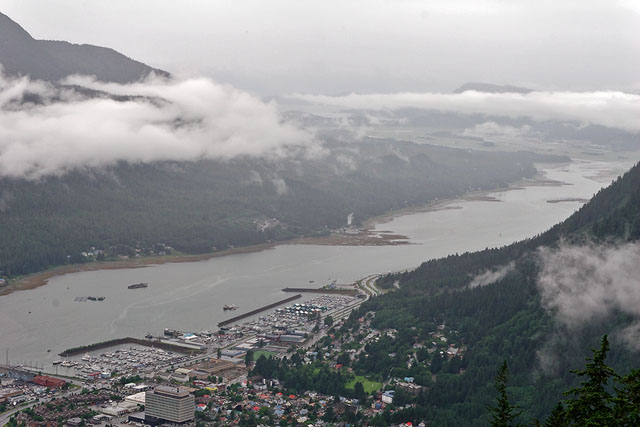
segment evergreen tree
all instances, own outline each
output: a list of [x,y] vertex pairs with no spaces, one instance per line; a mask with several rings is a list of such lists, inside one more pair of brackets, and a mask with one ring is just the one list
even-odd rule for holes
[[245,365],[248,367],[253,361],[254,357],[254,353],[252,350],[248,350],[246,353],[245,358]]
[[333,325],[334,321],[333,317],[330,315],[328,315],[324,320],[324,324],[329,327],[331,327]]
[[621,388],[616,388],[617,395],[615,399],[615,404],[614,408],[615,416],[621,426],[636,426],[640,425],[640,369],[634,369],[627,375],[618,380],[622,386]]
[[442,368],[444,361],[444,359],[442,355],[437,351],[436,351],[433,356],[430,366],[430,371],[435,374],[437,374]]
[[354,394],[357,399],[362,399],[366,398],[366,394],[362,382],[359,381],[355,383],[354,388]]
[[554,408],[552,412],[549,417],[544,424],[544,427],[568,427],[569,425],[565,411],[565,408],[560,401]]
[[610,380],[616,377],[614,370],[605,364],[606,355],[609,350],[609,345],[607,335],[603,335],[600,349],[592,349],[594,358],[587,358],[587,362],[584,370],[577,370],[571,371],[579,376],[588,378],[580,386],[564,393],[575,397],[567,401],[566,415],[570,425],[585,426],[610,426],[619,425],[616,421],[613,405],[614,400],[612,396],[607,390]]
[[505,360],[499,369],[495,379],[495,387],[499,394],[496,398],[496,405],[488,408],[492,415],[491,427],[502,427],[519,426],[520,424],[514,422],[516,418],[520,415],[521,411],[518,411],[518,407],[513,405],[509,402],[506,390],[508,378],[508,368],[506,360]]

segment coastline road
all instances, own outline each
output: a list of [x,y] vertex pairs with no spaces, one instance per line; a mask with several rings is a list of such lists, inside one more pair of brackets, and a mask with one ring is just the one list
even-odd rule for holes
[[0,427],[1,427],[7,424],[12,416],[22,410],[33,407],[41,401],[37,400],[26,404],[28,405],[19,406],[4,413],[0,414]]

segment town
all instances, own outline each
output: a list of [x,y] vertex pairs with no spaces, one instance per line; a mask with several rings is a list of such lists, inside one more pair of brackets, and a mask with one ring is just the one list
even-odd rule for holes
[[146,340],[118,341],[111,347],[100,345],[67,350],[63,359],[54,361],[54,371],[63,370],[61,375],[45,374],[30,366],[5,366],[0,369],[0,424],[33,426],[136,425],[307,425],[312,426],[365,424],[390,425],[389,418],[395,411],[415,405],[440,372],[462,373],[465,347],[456,341],[456,331],[439,324],[426,334],[416,332],[410,339],[393,328],[377,328],[375,312],[360,313],[358,308],[366,299],[386,291],[375,287],[376,276],[370,276],[349,287],[330,285],[317,291],[318,295],[303,302],[280,306],[259,318],[220,327],[218,331],[185,332],[166,328],[162,337],[147,336]]

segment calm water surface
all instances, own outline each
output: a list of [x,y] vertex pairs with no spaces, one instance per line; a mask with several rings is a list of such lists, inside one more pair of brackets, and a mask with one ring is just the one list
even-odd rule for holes
[[[0,355],[4,364],[5,348],[12,362],[43,363],[46,369],[63,349],[113,338],[129,336],[140,337],[149,332],[159,335],[165,327],[183,330],[215,330],[219,321],[290,296],[280,291],[287,286],[318,286],[335,279],[340,283],[350,283],[369,274],[415,267],[427,259],[503,245],[540,233],[567,217],[581,206],[579,202],[546,203],[550,200],[566,198],[589,198],[619,174],[631,166],[630,162],[581,161],[567,165],[544,168],[547,178],[564,182],[562,186],[527,186],[522,189],[491,193],[500,202],[455,200],[448,203],[441,210],[404,215],[377,226],[378,230],[389,230],[409,237],[412,244],[403,246],[359,247],[300,245],[284,245],[257,253],[232,255],[199,262],[167,264],[134,269],[94,271],[70,274],[54,278],[45,286],[0,297]],[[106,296],[104,302],[74,302],[76,296]],[[147,289],[128,290],[127,285],[142,281],[150,283]],[[224,304],[237,304],[241,308],[235,312],[222,312]]]

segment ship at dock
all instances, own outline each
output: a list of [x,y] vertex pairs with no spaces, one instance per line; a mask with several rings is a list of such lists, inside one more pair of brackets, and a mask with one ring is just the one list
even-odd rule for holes
[[135,289],[144,288],[148,287],[148,283],[146,282],[139,282],[141,283],[132,284],[128,286],[128,289]]

